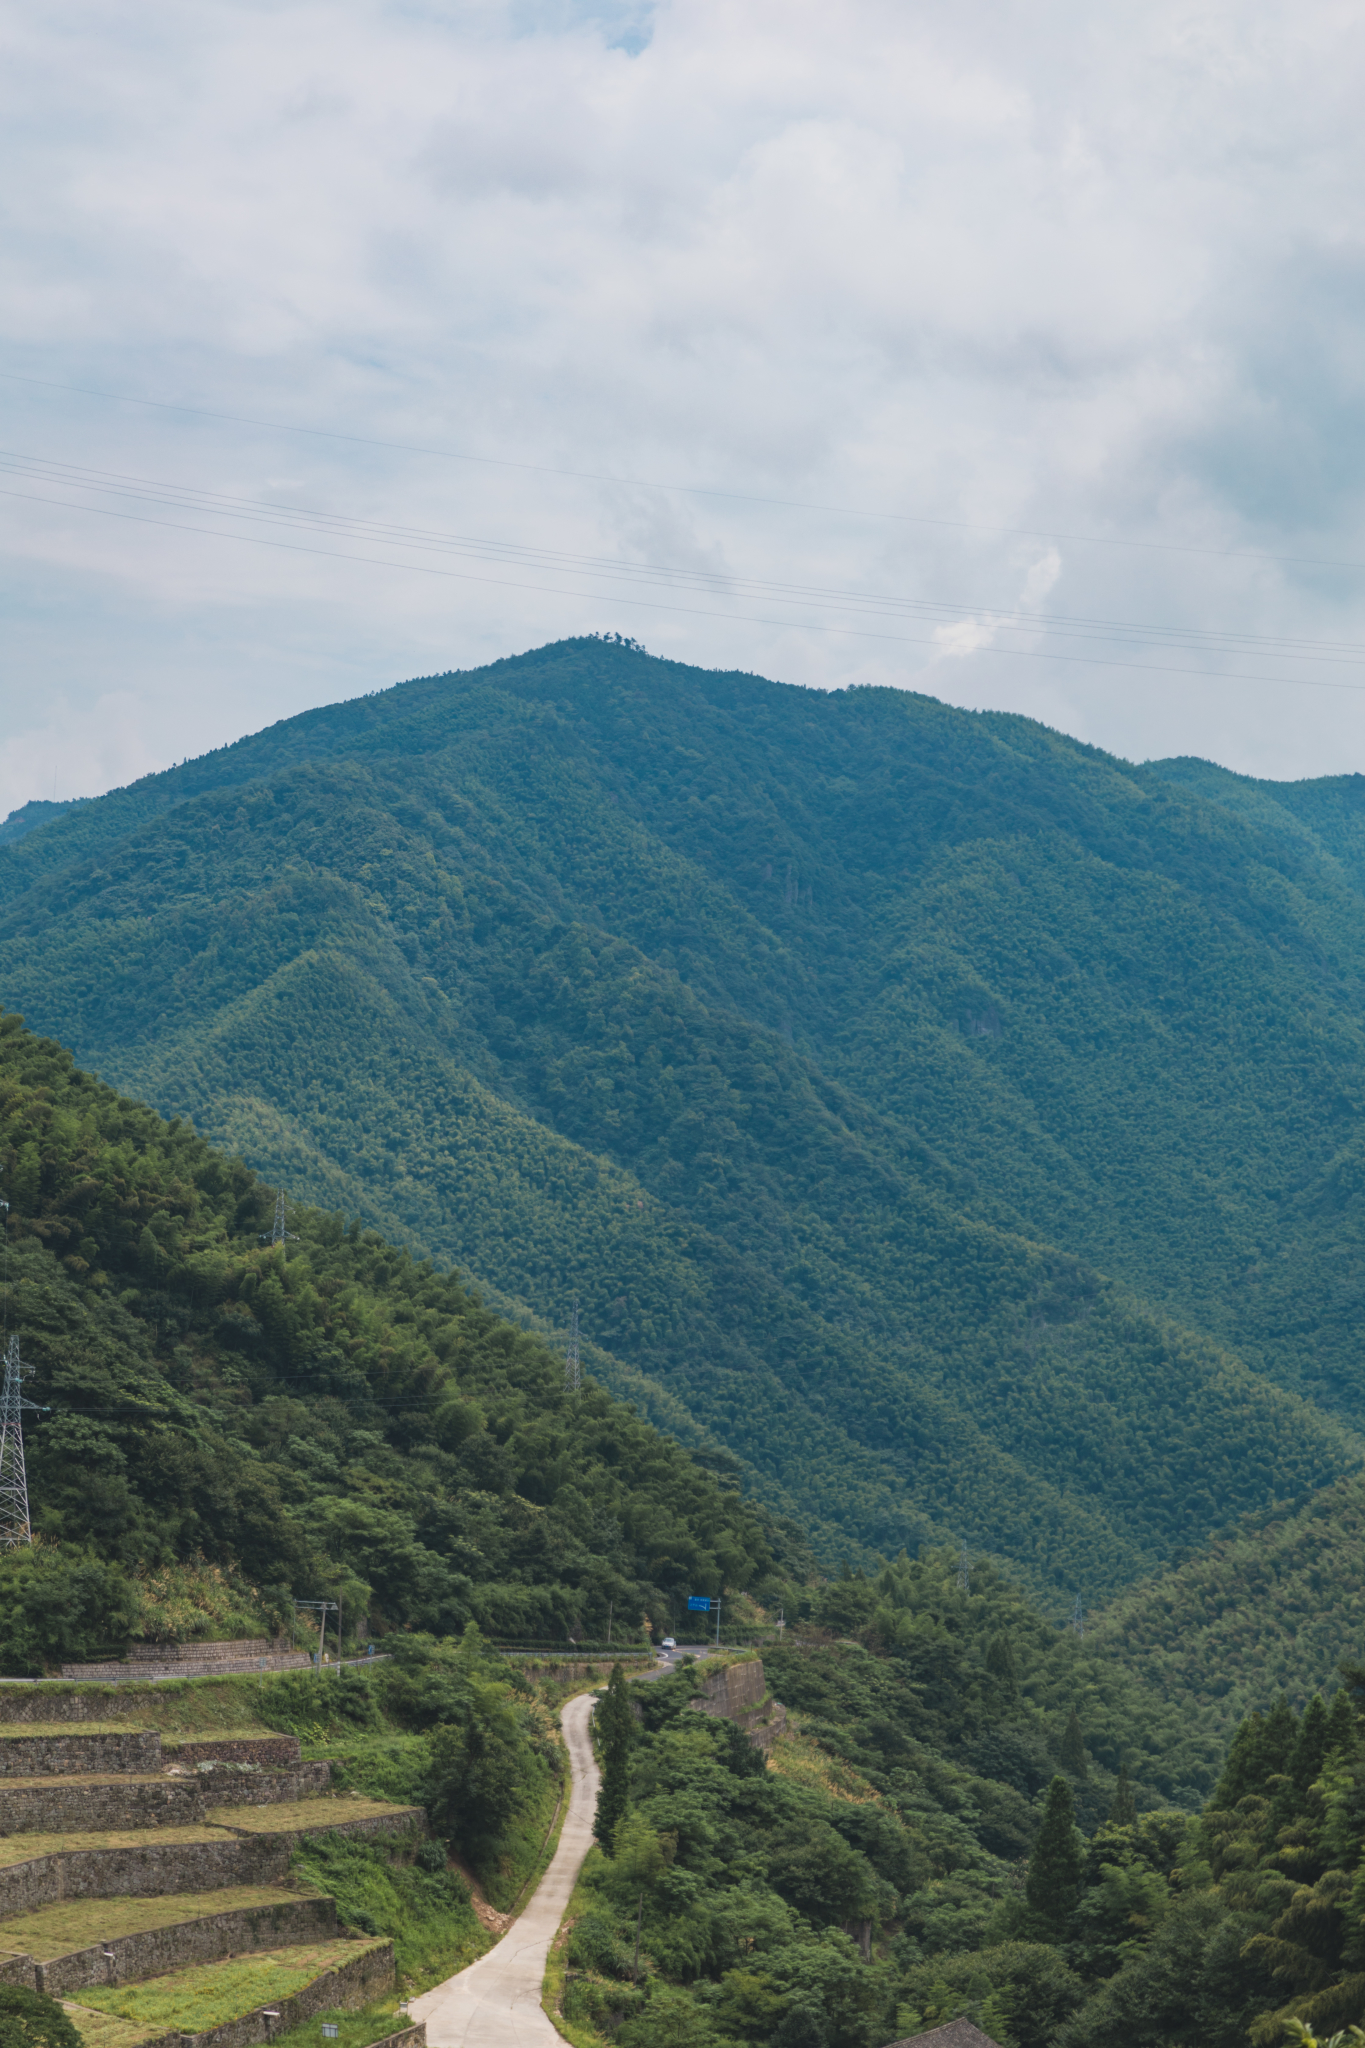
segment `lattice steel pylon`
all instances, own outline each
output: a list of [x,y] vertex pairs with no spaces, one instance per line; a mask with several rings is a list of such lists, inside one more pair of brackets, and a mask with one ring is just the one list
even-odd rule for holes
[[1084,1620],[1084,1613],[1081,1596],[1078,1592],[1075,1597],[1071,1626],[1072,1630],[1079,1636],[1083,1638],[1085,1633]]
[[26,1409],[40,1413],[39,1407],[22,1396],[22,1379],[27,1369],[22,1363],[18,1337],[12,1335],[6,1344],[3,1382],[0,1386],[0,1549],[32,1543],[22,1429],[22,1412]]
[[285,1208],[285,1193],[282,1186],[277,1189],[273,1226],[271,1233],[260,1233],[261,1241],[265,1242],[268,1238],[272,1248],[295,1238],[296,1234],[286,1229]]
[[579,1335],[579,1315],[578,1298],[575,1294],[573,1302],[570,1337],[565,1360],[565,1389],[575,1395],[581,1391],[581,1369]]

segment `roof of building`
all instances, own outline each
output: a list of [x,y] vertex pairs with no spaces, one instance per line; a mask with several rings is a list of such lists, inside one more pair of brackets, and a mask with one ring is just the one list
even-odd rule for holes
[[992,2039],[965,2018],[957,2018],[931,2030],[890,2043],[888,2048],[998,2048]]

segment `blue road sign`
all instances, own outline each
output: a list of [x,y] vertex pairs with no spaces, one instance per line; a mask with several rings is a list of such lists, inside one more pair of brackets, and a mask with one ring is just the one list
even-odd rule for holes
[[699,1611],[706,1612],[710,1610],[711,1602],[709,1596],[689,1596],[687,1604],[689,1611]]

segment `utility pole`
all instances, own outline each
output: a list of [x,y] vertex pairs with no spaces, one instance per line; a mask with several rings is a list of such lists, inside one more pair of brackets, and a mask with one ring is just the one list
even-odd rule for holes
[[318,1648],[316,1654],[319,1673],[322,1669],[325,1640],[326,1616],[328,1611],[336,1612],[338,1616],[337,1628],[338,1676],[340,1669],[340,1608],[338,1603],[323,1600],[319,1601],[297,1601],[293,1603],[296,1610],[305,1609],[320,1612],[320,1632]]
[[22,1363],[18,1336],[11,1336],[6,1344],[3,1382],[0,1386],[0,1549],[32,1544],[22,1427],[22,1411],[43,1412],[22,1396],[22,1380],[27,1369]]
[[609,1603],[609,1613],[607,1637],[607,1644],[610,1648],[612,1631],[612,1623],[614,1608],[614,1597]]
[[720,1645],[721,1604],[722,1606],[721,1598],[718,1596],[715,1603],[716,1611],[716,1624],[715,1645],[718,1649]]
[[576,1397],[581,1391],[581,1371],[579,1337],[579,1312],[578,1297],[575,1293],[573,1301],[570,1337],[565,1363],[565,1389]]

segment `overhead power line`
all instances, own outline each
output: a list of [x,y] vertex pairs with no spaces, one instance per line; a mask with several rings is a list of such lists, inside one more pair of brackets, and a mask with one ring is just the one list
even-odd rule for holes
[[[659,576],[688,594],[764,598],[790,606],[832,608],[863,617],[937,617],[965,626],[987,623],[995,631],[1054,633],[1087,639],[1133,637],[1195,653],[1230,654],[1243,658],[1346,663],[1359,658],[1347,644],[1267,639],[1264,650],[1249,636],[1218,636],[1173,628],[1145,628],[1116,623],[1077,634],[1081,621],[978,609],[964,620],[962,607],[931,604],[922,600],[864,597],[858,593],[800,595],[799,588],[672,568],[607,562],[508,543],[453,536],[435,542],[403,540],[401,545],[564,575],[588,574],[603,580],[634,580],[636,587],[656,587]],[[868,627],[627,596],[617,588],[606,592],[494,576],[242,533],[57,497],[0,488],[0,496],[106,518],[255,546],[438,578],[619,606],[927,648],[946,660],[955,652],[940,636],[896,633]],[[969,653],[1211,681],[1363,691],[1365,684],[1327,678],[1242,672],[1067,652],[1054,648],[995,644],[994,640],[968,649]],[[387,545],[384,531],[367,522],[262,505],[245,514],[182,487],[171,486],[151,500],[172,510],[198,510],[201,516],[231,516],[363,543]],[[20,471],[57,488],[106,489],[75,474],[65,478],[53,467]],[[150,483],[142,492],[118,485],[116,495],[147,497],[159,489]]]
[[667,482],[373,437],[212,409],[0,371],[4,381],[237,425],[454,462],[677,495],[683,495],[956,531],[985,533],[1094,546],[1353,570],[1365,570],[1365,562],[1252,549],[1237,549],[1109,535],[1079,534],[1056,528],[1035,528],[945,518],[722,489],[716,486]]

